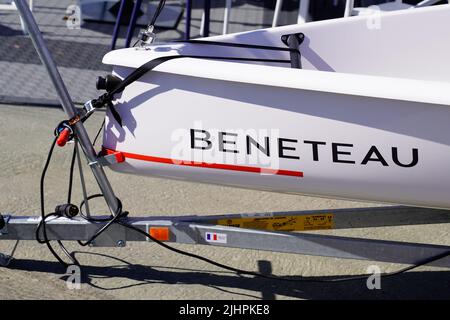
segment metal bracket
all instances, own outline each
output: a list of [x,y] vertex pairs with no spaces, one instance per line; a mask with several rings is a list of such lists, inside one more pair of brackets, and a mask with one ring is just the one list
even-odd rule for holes
[[84,105],[85,117],[87,116],[96,110],[96,109],[93,104],[93,102],[94,101],[91,100],[87,101]]
[[97,163],[98,163],[102,166],[108,166],[122,162],[123,162],[123,158],[122,160],[117,154],[111,154],[103,156],[102,156],[97,159]]
[[294,34],[286,35],[281,36],[281,41],[287,46],[291,49],[293,49],[290,53],[291,67],[294,68],[300,69],[302,68],[301,61],[301,56],[300,52],[299,47],[303,42],[305,38],[304,34],[302,33],[298,33]]
[[108,232],[104,232],[93,241],[89,246],[94,247],[126,247],[126,231],[125,227],[117,224],[113,224],[108,228]]
[[296,37],[298,41],[298,45],[302,44],[305,38],[305,35],[302,33],[295,33],[297,34],[293,34],[283,35],[281,36],[281,40],[286,46],[290,47],[289,43],[288,41],[289,37]]

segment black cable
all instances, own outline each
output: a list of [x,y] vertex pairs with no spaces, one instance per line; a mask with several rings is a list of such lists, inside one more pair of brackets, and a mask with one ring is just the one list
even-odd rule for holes
[[[156,9],[151,19],[146,28],[147,30],[152,26],[154,27],[155,24],[157,19],[161,13],[165,5],[166,1],[167,0],[160,0]],[[133,47],[135,47],[139,42],[141,40],[139,36],[138,38],[132,46]]]
[[[316,282],[320,283],[327,282],[340,282],[366,279],[370,275],[353,276],[331,279],[303,278],[299,279],[292,276],[271,276],[256,272],[244,270],[226,265],[220,263],[202,256],[201,256],[172,247],[156,239],[146,232],[138,228],[118,220],[119,224],[125,227],[133,230],[143,235],[159,245],[171,251],[203,261],[226,270],[232,271],[240,274],[244,274],[272,280],[276,280],[296,282]],[[383,277],[391,277],[429,263],[443,258],[450,255],[450,250],[440,254],[426,259],[414,265],[393,272],[382,274]]]
[[[122,204],[120,200],[121,199],[117,199],[119,205],[117,211],[114,216],[112,215],[108,218],[94,218],[86,216],[83,211],[83,207],[89,200],[100,197],[104,197],[103,194],[96,194],[83,199],[79,207],[80,211],[80,216],[86,220],[92,222],[106,222],[108,223],[95,232],[93,236],[91,236],[86,242],[76,241],[82,246],[86,246],[90,244],[99,236],[104,232],[118,219],[129,213],[125,212],[122,212]],[[104,119],[99,129],[93,142],[93,146],[100,135],[105,123]],[[72,172],[74,167],[71,167]],[[71,176],[74,174],[71,172]]]
[[74,145],[74,147],[72,155],[70,168],[69,175],[69,185],[68,190],[67,203],[70,204],[71,202],[72,195],[73,181],[74,170],[76,157],[76,145]]
[[[50,243],[47,232],[46,225],[46,219],[54,214],[45,215],[45,192],[44,188],[45,184],[45,178],[56,143],[57,135],[52,142],[41,176],[40,181],[40,194],[41,216],[41,220],[36,231],[36,240],[40,243],[45,243],[49,250],[52,254],[63,266],[67,267],[68,265],[56,252]],[[39,230],[41,225],[42,227],[44,240],[41,242],[39,238]]]
[[101,132],[104,127],[105,123],[105,119],[103,119],[103,121],[93,141],[93,146],[95,146],[96,142],[99,137]]
[[118,203],[118,208],[113,217],[102,227],[97,230],[94,235],[89,238],[90,239],[85,242],[79,241],[77,242],[82,246],[87,246],[92,243],[95,239],[108,229],[112,224],[116,222],[121,218],[125,217],[128,213],[129,212],[122,211],[122,206],[121,202],[117,197]]
[[167,0],[160,0],[157,7],[155,12],[151,20],[149,25],[152,26],[154,26],[156,22],[156,21],[163,9],[165,5],[166,1]]
[[57,217],[61,216],[59,214],[55,213],[49,213],[44,216],[44,219],[41,219],[39,222],[35,231],[35,237],[38,243],[43,244],[47,242],[48,241],[48,237],[47,240],[42,240],[40,236],[40,232],[42,227],[46,222],[47,219],[53,216]]
[[[46,225],[46,220],[50,217],[55,216],[60,217],[60,214],[56,213],[45,214],[45,178],[53,153],[56,142],[58,137],[56,136],[52,142],[41,176],[40,183],[41,220],[36,229],[35,235],[37,242],[43,244],[45,243],[52,254],[63,266],[67,267],[68,265],[56,252],[50,243],[47,232]],[[109,219],[89,219],[92,221],[96,220],[101,221],[108,221],[105,225],[98,230],[91,238],[85,242],[78,241],[79,245],[86,246],[90,244],[120,218],[124,217],[129,213],[125,212],[122,212],[122,204],[118,198],[119,206],[115,215],[115,216]],[[74,147],[70,169],[69,178],[68,203],[70,203],[73,183],[73,177],[76,153],[76,147]],[[57,242],[64,253],[73,263],[79,265],[78,261],[68,251],[60,240],[57,240]],[[40,231],[42,227],[43,241],[40,237]],[[90,197],[91,199],[95,197],[104,196],[102,195],[95,195]],[[84,199],[80,206],[84,205]]]
[[139,38],[134,42],[135,43],[131,46],[134,47],[139,43],[140,39]]
[[[77,150],[76,143],[75,141],[74,148],[72,154],[70,169],[69,174],[69,186],[68,190],[67,203],[69,204],[71,203],[73,186],[73,178],[74,174],[75,162],[77,154]],[[60,248],[63,252],[72,262],[72,264],[78,265],[79,266],[80,265],[77,259],[68,251],[64,245],[61,240],[57,240],[57,242]]]
[[85,199],[83,199],[79,206],[80,212],[80,216],[86,220],[92,222],[107,222],[111,220],[112,219],[112,215],[108,218],[99,218],[89,217],[84,213],[83,208],[86,205],[84,204],[90,200],[97,198],[104,197],[103,194],[95,194],[90,196],[89,196]]

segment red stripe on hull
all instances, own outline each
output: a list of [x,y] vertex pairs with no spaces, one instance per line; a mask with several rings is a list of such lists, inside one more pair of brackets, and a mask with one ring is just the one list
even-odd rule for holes
[[118,152],[122,153],[125,158],[127,158],[144,161],[160,163],[188,166],[216,169],[237,171],[246,172],[269,174],[288,176],[299,177],[303,177],[303,172],[297,171],[286,170],[254,167],[237,165],[224,164],[210,163],[190,161],[150,156],[126,152],[123,152],[105,148],[103,150],[108,154],[113,154]]

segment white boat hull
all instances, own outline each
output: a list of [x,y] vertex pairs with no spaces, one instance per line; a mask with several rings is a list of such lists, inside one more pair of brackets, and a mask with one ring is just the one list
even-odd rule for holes
[[[449,85],[440,78],[436,81],[303,70],[229,62],[182,58],[165,63],[125,89],[115,102],[123,122],[122,127],[107,113],[103,146],[106,150],[123,152],[126,162],[110,166],[114,171],[281,192],[394,203],[439,208],[450,208],[450,133]],[[123,78],[134,69],[126,64],[114,66],[114,73]],[[125,54],[137,61],[150,52],[129,49]]]

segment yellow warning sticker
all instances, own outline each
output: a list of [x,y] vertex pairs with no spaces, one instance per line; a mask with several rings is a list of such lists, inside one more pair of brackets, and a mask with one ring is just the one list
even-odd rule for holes
[[333,229],[333,214],[319,214],[317,215],[289,216],[254,217],[249,217],[230,219],[223,219],[217,220],[216,224],[219,225],[243,228],[276,231],[301,231],[314,230]]

